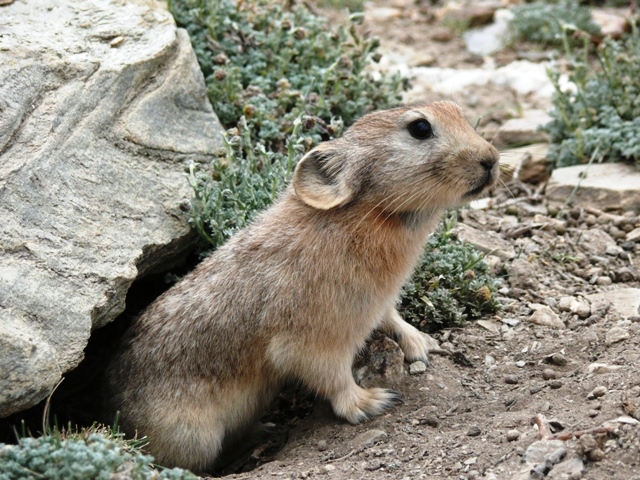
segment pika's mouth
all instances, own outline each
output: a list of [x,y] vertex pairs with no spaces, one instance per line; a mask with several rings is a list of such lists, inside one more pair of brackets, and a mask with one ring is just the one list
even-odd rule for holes
[[471,190],[465,193],[464,197],[472,197],[476,196],[482,192],[486,188],[491,186],[494,182],[494,177],[491,171],[488,171],[485,176],[482,182]]

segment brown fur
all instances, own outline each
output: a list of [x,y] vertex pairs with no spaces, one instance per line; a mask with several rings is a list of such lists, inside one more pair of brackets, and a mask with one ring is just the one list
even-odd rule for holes
[[[441,102],[374,112],[357,121],[342,137],[319,145],[299,162],[292,180],[279,201],[147,308],[133,324],[108,370],[107,391],[111,411],[120,410],[123,430],[149,436],[149,450],[160,464],[202,470],[212,467],[225,441],[252,427],[286,380],[297,379],[330,401],[336,414],[354,424],[381,413],[398,399],[393,392],[382,389],[363,389],[354,382],[351,370],[352,359],[376,327],[396,337],[408,360],[426,359],[428,353],[423,335],[402,320],[394,308],[402,285],[407,281],[422,252],[424,242],[437,223],[443,209],[470,200],[469,192],[493,185],[498,172],[498,151],[475,133],[454,103]],[[428,119],[436,137],[418,141],[409,134],[407,125],[418,118]]]

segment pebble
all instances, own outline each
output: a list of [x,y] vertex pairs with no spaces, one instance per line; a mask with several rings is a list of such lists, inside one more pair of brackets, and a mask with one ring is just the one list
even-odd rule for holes
[[526,362],[521,360],[522,361],[518,361],[514,364],[519,368],[522,368],[526,366]]
[[520,436],[521,435],[519,431],[514,429],[515,430],[510,430],[506,433],[506,437],[507,441],[511,442],[519,440]]
[[543,379],[546,380],[556,379],[558,375],[556,374],[558,373],[551,369],[548,368],[543,370],[542,375]]
[[543,387],[539,385],[535,386],[534,386],[529,389],[530,394],[535,394],[539,392],[543,389]]
[[606,276],[601,276],[596,279],[596,284],[599,286],[607,286],[612,284],[612,280],[610,277]]
[[587,412],[587,414],[588,416],[593,418],[599,415],[599,411],[595,410],[596,409],[592,409]]
[[564,354],[560,353],[555,353],[548,357],[551,363],[558,366],[565,366],[568,362]]
[[427,368],[426,364],[424,362],[420,361],[416,361],[416,362],[411,363],[409,367],[409,373],[412,375],[422,374],[422,373],[426,372]]
[[356,448],[366,447],[387,436],[387,434],[385,431],[377,429],[373,429],[362,433],[355,437],[352,443]]
[[320,469],[322,474],[328,474],[333,472],[337,469],[336,468],[334,465],[328,464],[330,465],[323,465]]
[[605,457],[604,452],[599,448],[595,448],[588,453],[588,457],[590,461],[597,462],[602,461]]
[[549,384],[550,388],[554,389],[558,389],[562,387],[563,385],[562,381],[558,380],[552,380]]
[[519,378],[515,375],[507,375],[506,377],[505,375],[504,382],[507,384],[518,384],[519,382]]
[[587,398],[591,400],[592,399],[599,398],[603,396],[607,393],[607,388],[604,386],[599,386],[595,388],[587,395]]
[[476,425],[470,426],[467,432],[467,436],[473,437],[478,436],[481,434],[481,429]]
[[612,327],[606,334],[605,342],[608,346],[618,342],[628,339],[630,337],[629,332],[625,329],[621,327]]
[[565,327],[564,323],[552,309],[545,305],[531,304],[530,306],[535,309],[534,313],[526,320],[531,323],[556,329],[564,329]]
[[326,441],[324,440],[320,440],[319,442],[318,440],[317,447],[318,451],[322,452],[327,450],[328,446]]

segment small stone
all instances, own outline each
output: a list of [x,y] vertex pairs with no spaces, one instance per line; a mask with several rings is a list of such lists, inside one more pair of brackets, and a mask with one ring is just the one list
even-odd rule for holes
[[565,297],[561,297],[558,303],[558,308],[560,311],[565,312],[570,311],[572,303],[575,300],[574,297],[568,296],[563,296]]
[[522,361],[517,361],[515,365],[517,366],[515,367],[522,368],[526,366],[526,362],[521,360]]
[[565,327],[564,323],[552,309],[545,305],[537,304],[530,304],[530,307],[536,311],[527,319],[528,322],[556,329],[564,329]]
[[552,380],[549,384],[550,388],[554,389],[558,389],[562,387],[563,385],[562,381],[558,380]]
[[592,409],[587,412],[587,415],[592,418],[597,416],[599,415],[599,411],[594,409]]
[[323,465],[320,469],[322,474],[328,474],[333,472],[337,469],[336,468],[334,465],[328,464],[330,465]]
[[319,442],[318,440],[317,447],[318,451],[322,452],[327,450],[328,446],[326,441],[324,440],[320,440]]
[[552,369],[546,368],[548,369],[544,369],[542,373],[542,376],[544,380],[549,380],[556,379],[557,377],[557,372],[556,372]]
[[506,437],[507,441],[511,442],[519,440],[520,436],[521,435],[519,431],[514,429],[515,430],[509,430],[506,435]]
[[518,384],[519,382],[519,380],[518,376],[514,375],[507,375],[506,377],[505,375],[504,382],[507,384]]
[[409,368],[409,372],[411,375],[415,375],[420,374],[426,372],[427,368],[426,364],[421,361],[417,361],[410,364]]
[[467,432],[467,436],[473,437],[478,436],[481,434],[481,430],[478,426],[474,425],[470,427],[469,428]]
[[574,299],[570,306],[570,311],[575,314],[584,319],[590,316],[591,312],[591,308],[587,301],[582,299]]
[[543,387],[539,385],[535,385],[537,386],[530,387],[529,391],[532,395],[537,393],[541,391],[543,388]]
[[606,276],[601,276],[596,279],[596,284],[599,286],[607,286],[612,284],[612,280],[610,277]]
[[602,461],[605,457],[604,452],[599,448],[595,448],[588,453],[588,457],[590,461],[597,462]]
[[591,373],[600,374],[609,373],[620,369],[623,367],[620,365],[612,365],[601,363],[593,363],[588,366],[588,372]]
[[387,434],[385,431],[377,429],[373,429],[362,433],[355,437],[352,442],[355,447],[358,448],[366,447],[387,436]]
[[607,394],[607,388],[604,386],[599,386],[595,388],[587,395],[588,400],[599,398]]
[[629,333],[626,329],[619,327],[612,327],[606,334],[605,342],[608,346],[618,342],[626,340],[630,337]]
[[550,356],[550,363],[551,363],[558,366],[564,366],[568,363],[566,358],[564,354],[560,353],[554,353],[554,354]]

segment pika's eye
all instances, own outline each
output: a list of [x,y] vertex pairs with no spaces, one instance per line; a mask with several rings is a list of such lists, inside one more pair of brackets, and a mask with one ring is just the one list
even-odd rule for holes
[[419,140],[425,140],[434,136],[433,130],[431,124],[427,120],[423,119],[418,119],[408,124],[407,128],[411,136]]

